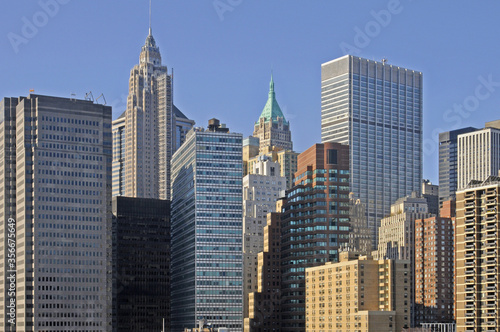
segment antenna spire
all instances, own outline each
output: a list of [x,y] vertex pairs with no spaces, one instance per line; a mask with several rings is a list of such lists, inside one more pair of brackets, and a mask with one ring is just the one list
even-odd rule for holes
[[151,0],[149,2],[149,35],[152,35],[151,21],[152,21],[151,9],[152,5]]

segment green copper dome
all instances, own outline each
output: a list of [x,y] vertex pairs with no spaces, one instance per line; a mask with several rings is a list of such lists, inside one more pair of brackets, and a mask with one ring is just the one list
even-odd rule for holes
[[274,86],[273,76],[271,75],[270,87],[267,101],[265,106],[259,118],[259,121],[255,122],[258,123],[262,117],[267,121],[272,120],[273,122],[277,122],[277,118],[279,117],[283,118],[283,122],[286,124],[288,123],[285,118],[275,97]]

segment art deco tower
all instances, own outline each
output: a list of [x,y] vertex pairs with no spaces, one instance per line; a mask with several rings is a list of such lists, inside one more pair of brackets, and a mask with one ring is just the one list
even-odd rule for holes
[[293,150],[293,144],[291,140],[291,135],[289,122],[285,118],[278,103],[277,103],[274,90],[274,83],[272,75],[271,77],[270,88],[267,101],[258,121],[255,123],[253,136],[259,138],[260,146],[260,152],[262,153],[268,147],[276,146],[284,150]]
[[129,92],[126,111],[113,123],[113,140],[114,144],[113,159],[113,196],[121,195],[133,197],[170,199],[170,162],[172,155],[185,139],[185,135],[194,124],[194,121],[187,119],[173,104],[173,73],[169,74],[166,66],[162,66],[161,55],[150,28],[147,38],[140,54],[140,62],[131,71],[129,82]]

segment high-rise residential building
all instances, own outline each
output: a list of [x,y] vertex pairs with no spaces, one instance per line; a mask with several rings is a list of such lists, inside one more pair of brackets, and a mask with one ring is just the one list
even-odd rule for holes
[[113,197],[112,203],[113,221],[113,318],[114,330],[122,332],[131,331],[161,331],[164,325],[165,330],[170,330],[170,202],[165,200],[123,197]]
[[372,254],[379,259],[407,260],[410,262],[411,286],[409,290],[411,294],[410,299],[412,303],[411,312],[411,326],[415,326],[414,310],[414,282],[413,282],[415,266],[415,220],[420,219],[428,218],[432,216],[428,211],[427,201],[415,191],[411,195],[398,199],[391,207],[390,215],[382,219],[379,231],[378,250]]
[[472,132],[478,130],[478,128],[468,127],[461,129],[445,132],[439,134],[439,200],[440,208],[442,207],[444,201],[455,200],[455,194],[457,190],[457,186],[458,180],[457,176],[458,172],[458,135],[460,134]]
[[194,121],[188,119],[173,103],[173,73],[169,73],[167,67],[162,65],[161,55],[150,28],[148,36],[140,54],[140,62],[131,70],[129,82],[129,92],[126,111],[113,123],[113,140],[115,145],[113,156],[113,196],[120,195],[131,197],[170,199],[170,162],[173,154],[185,139],[185,134],[194,126]]
[[284,150],[293,150],[293,144],[291,138],[290,124],[286,120],[276,99],[274,88],[274,83],[272,75],[269,90],[268,99],[260,116],[258,121],[255,123],[254,128],[253,136],[259,138],[261,153],[265,148],[275,146],[281,148]]
[[500,198],[500,176],[490,176],[482,181],[470,180],[468,186],[456,192],[456,233],[455,237],[456,267],[456,316],[457,332],[488,331],[500,331],[500,304],[498,300],[500,296],[500,276],[498,272],[500,248],[499,238]]
[[281,328],[281,269],[280,271],[281,257],[280,252],[281,248],[281,211],[283,200],[276,201],[276,210],[280,212],[272,212],[267,215],[267,224],[264,228],[264,240],[263,251],[258,254],[258,287],[257,291],[249,293],[248,298],[243,299],[248,302],[249,314],[244,319],[244,332],[276,332],[283,331]]
[[319,266],[307,268],[305,277],[306,291],[306,332],[337,331],[383,332],[401,331],[410,326],[410,261],[385,259],[375,260],[370,256],[361,256],[353,251],[340,253],[340,261],[336,263],[329,262]]
[[407,195],[414,191],[420,191],[423,164],[422,157],[422,87],[423,81],[421,72],[388,64],[386,61],[378,62],[349,55],[339,58],[322,64],[321,71],[321,134],[322,142],[337,142],[348,145],[350,150],[350,181],[351,191],[365,204],[369,226],[372,231],[373,244],[376,248],[377,234],[380,220],[389,213],[391,204],[399,198]]
[[253,165],[259,161],[259,156],[268,156],[273,162],[277,162],[280,166],[280,174],[286,178],[286,188],[291,189],[294,184],[294,175],[297,170],[297,158],[299,153],[289,150],[284,150],[281,148],[274,146],[270,146],[261,149],[259,154],[249,159],[246,163],[249,175],[253,170]]
[[320,265],[330,261],[338,261],[339,250],[349,239],[349,147],[338,143],[326,143],[314,145],[299,155],[298,160],[298,169],[295,179],[295,186],[286,193],[281,224],[281,326],[284,332],[304,331],[305,325],[305,268]]
[[286,190],[286,179],[280,175],[279,168],[279,164],[271,161],[266,155],[260,156],[259,162],[253,165],[253,173],[246,175],[243,179],[243,265],[244,269],[243,274],[244,318],[248,316],[247,298],[249,293],[257,291],[258,279],[258,253],[262,252],[264,240],[263,230],[267,223],[267,214],[271,212],[275,212],[276,202]]
[[454,201],[443,202],[443,210],[440,217],[435,215],[429,218],[415,220],[415,276],[415,315],[416,327],[428,323],[454,323],[454,236],[455,224],[454,209],[449,208]]
[[31,94],[27,97],[5,98],[0,105],[0,173],[1,203],[0,212],[3,222],[0,228],[0,239],[3,249],[0,253],[0,261],[3,267],[0,271],[0,330],[5,331],[111,331],[111,129],[112,107],[95,104],[90,101],[52,97]]
[[457,157],[458,179],[457,190],[461,190],[465,188],[471,180],[484,179],[491,175],[497,175],[500,168],[500,120],[486,123],[485,128],[471,132],[458,135],[457,142]]
[[426,199],[428,206],[428,212],[434,215],[438,216],[439,214],[439,186],[437,185],[431,184],[433,183],[429,180],[425,179],[422,182],[422,189],[421,191],[422,197]]
[[232,332],[240,332],[243,327],[243,296],[242,221],[243,217],[242,200],[242,134],[232,133],[216,119],[210,119],[208,129],[196,128],[189,132],[185,142],[175,153],[172,160],[172,197],[171,234],[172,238],[171,283],[172,331],[178,331],[192,327],[199,319],[206,319],[214,328],[227,327]]

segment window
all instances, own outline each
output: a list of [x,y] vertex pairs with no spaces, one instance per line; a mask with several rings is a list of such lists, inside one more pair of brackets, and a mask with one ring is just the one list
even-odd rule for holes
[[330,164],[337,164],[337,150],[333,149],[328,149],[327,152],[327,163]]

